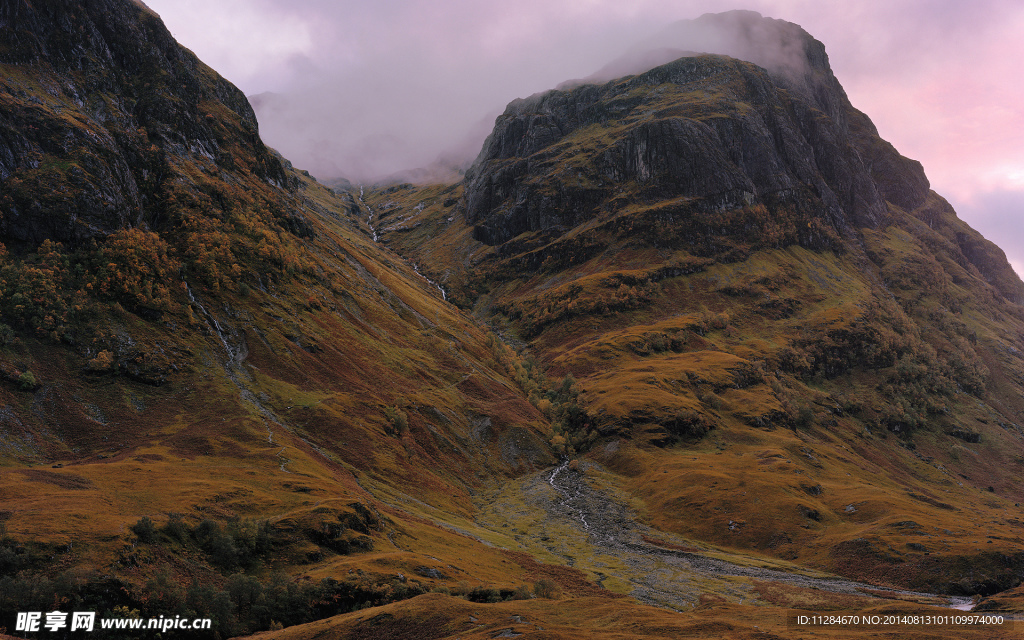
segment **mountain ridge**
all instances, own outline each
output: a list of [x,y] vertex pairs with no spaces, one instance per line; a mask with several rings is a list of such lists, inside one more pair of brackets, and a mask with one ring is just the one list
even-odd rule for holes
[[[176,173],[161,151],[170,147],[175,153],[208,157],[232,155],[226,147],[241,144],[253,161],[251,168],[260,179],[285,182],[283,166],[260,141],[255,115],[242,93],[176,43],[157,16],[139,3],[92,3],[82,12],[58,2],[35,5],[15,1],[4,7],[0,62],[44,67],[42,75],[6,88],[9,97],[25,97],[28,91],[44,99],[24,106],[8,101],[3,145],[0,149],[0,175],[14,175],[24,187],[9,189],[4,222],[7,239],[37,244],[46,238],[74,246],[127,226],[157,227],[163,222],[166,180]],[[72,166],[79,189],[73,198],[56,193],[47,199],[39,199],[40,182],[59,156],[74,158],[75,150],[92,148],[98,141],[104,153],[91,153]],[[234,121],[229,126],[202,109],[203,104],[227,106]]]
[[[5,612],[51,606],[52,599],[108,612],[119,605],[151,615],[210,612],[205,602],[222,602],[212,634],[238,635],[270,627],[271,620],[231,600],[227,584],[241,580],[260,593],[275,575],[309,576],[273,606],[275,620],[296,624],[342,610],[426,592],[429,581],[452,582],[450,570],[419,576],[414,570],[446,559],[489,581],[521,578],[524,569],[456,529],[472,512],[468,496],[485,481],[551,464],[546,419],[524,398],[508,368],[518,358],[498,352],[486,330],[454,308],[402,258],[377,246],[359,223],[362,206],[357,195],[334,193],[263,145],[246,97],[173,40],[156,15],[136,3],[117,0],[89,4],[21,1],[3,4],[0,20],[0,370],[0,490],[5,496],[0,518],[0,601]],[[476,551],[472,563],[455,559],[465,545]],[[394,568],[424,581],[399,581]]]

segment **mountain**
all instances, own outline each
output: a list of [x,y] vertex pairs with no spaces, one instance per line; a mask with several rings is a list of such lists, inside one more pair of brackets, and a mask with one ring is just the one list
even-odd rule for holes
[[[442,294],[400,257],[375,245],[361,224],[359,195],[334,193],[263,145],[252,110],[243,94],[174,41],[158,17],[140,3],[118,0],[85,3],[18,1],[0,6],[0,431],[0,586],[3,611],[48,610],[55,598],[103,612],[122,605],[145,615],[203,613],[229,597],[229,577],[244,569],[259,588],[273,576],[285,576],[289,596],[259,615],[221,608],[215,616],[221,636],[265,629],[273,619],[288,624],[423,592],[440,561],[464,566],[463,575],[521,576],[524,569],[456,530],[473,511],[469,496],[485,482],[552,465],[548,420],[526,399],[507,369],[517,356],[501,352],[487,330],[443,300]],[[458,561],[466,545],[478,548],[470,562]],[[398,573],[422,579],[409,585]]]
[[[1018,534],[1024,367],[1024,287],[999,249],[965,224],[930,186],[920,163],[901,156],[850,102],[831,71],[823,45],[795,25],[740,12],[700,18],[701,29],[713,23],[723,32],[752,31],[802,51],[802,61],[766,66],[719,54],[691,54],[626,77],[603,82],[577,81],[508,105],[464,181],[446,187],[402,185],[370,194],[375,228],[389,248],[410,257],[458,303],[515,337],[549,375],[572,376],[581,391],[578,414],[552,417],[565,449],[604,466],[655,527],[693,539],[798,562],[853,578],[945,593],[986,594],[1017,585],[1022,556]],[[763,59],[782,59],[757,47]]]
[[[929,186],[920,165],[901,157],[847,101],[820,44],[797,27],[745,13],[701,20],[798,35],[806,60],[774,69],[720,54],[684,56],[630,77],[574,84],[509,105],[463,180],[447,184],[327,188],[262,143],[252,108],[242,93],[174,41],[153,11],[132,0],[18,0],[0,5],[0,603],[2,611],[96,611],[100,617],[212,618],[213,628],[196,637],[229,637],[267,630],[279,637],[565,637],[796,636],[785,611],[917,612],[957,597],[1002,593],[985,606],[1014,609],[1021,563],[1018,510],[1024,289],[997,248],[966,226]],[[983,627],[956,637],[992,637]]]

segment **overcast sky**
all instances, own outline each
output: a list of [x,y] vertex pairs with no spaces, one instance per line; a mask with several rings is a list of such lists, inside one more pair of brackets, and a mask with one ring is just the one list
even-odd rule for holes
[[258,107],[262,137],[297,165],[324,179],[339,174],[361,181],[396,170],[426,165],[447,152],[474,155],[495,117],[510,100],[554,87],[564,80],[587,76],[669,23],[717,11],[748,9],[799,24],[826,45],[832,68],[854,105],[870,116],[883,136],[904,155],[921,161],[934,189],[953,203],[961,217],[1005,250],[1018,273],[1024,272],[1024,83],[1020,83],[1024,46],[1024,3],[1013,0],[869,0],[834,2],[819,0],[747,0],[735,3],[707,0],[524,0],[498,2],[470,0],[145,0],[164,20],[174,37],[252,97],[265,92]]

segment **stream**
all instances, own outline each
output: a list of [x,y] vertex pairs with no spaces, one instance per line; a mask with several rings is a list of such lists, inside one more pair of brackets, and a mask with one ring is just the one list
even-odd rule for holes
[[360,185],[358,200],[360,205],[366,208],[367,212],[367,218],[366,223],[371,233],[374,242],[379,244],[379,235],[372,223],[373,215],[372,207],[367,204],[363,199],[364,191],[364,187]]
[[[241,365],[248,353],[243,336],[238,346],[234,346],[235,336],[216,319],[194,295],[190,286],[186,282],[186,291],[190,301],[200,312],[207,325],[219,338],[225,350],[227,358],[223,365],[226,376],[238,388],[240,397],[260,414],[267,432],[267,440],[270,445],[277,446],[271,425],[275,424],[282,429],[288,429],[276,416],[273,411],[264,405],[256,395],[250,391],[241,378],[250,376]],[[290,461],[284,454],[287,447],[282,447],[277,454],[280,464],[280,470],[286,473],[292,473],[285,467]]]
[[[364,188],[361,184],[358,199],[359,205],[367,210],[366,224],[370,231],[372,238],[375,243],[380,243],[380,238],[379,233],[373,225],[373,208],[363,200]],[[447,292],[442,286],[428,277],[420,271],[418,265],[406,259],[412,267],[415,273],[440,292],[443,300],[447,302]]]

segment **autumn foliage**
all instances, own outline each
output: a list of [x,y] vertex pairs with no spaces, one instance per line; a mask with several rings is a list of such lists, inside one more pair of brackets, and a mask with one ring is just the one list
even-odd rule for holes
[[136,304],[168,311],[176,308],[172,298],[173,282],[179,275],[181,267],[180,261],[171,256],[171,249],[165,241],[155,233],[136,229],[122,229],[113,234],[91,254],[91,261],[94,266],[88,286],[102,297],[121,300]]

